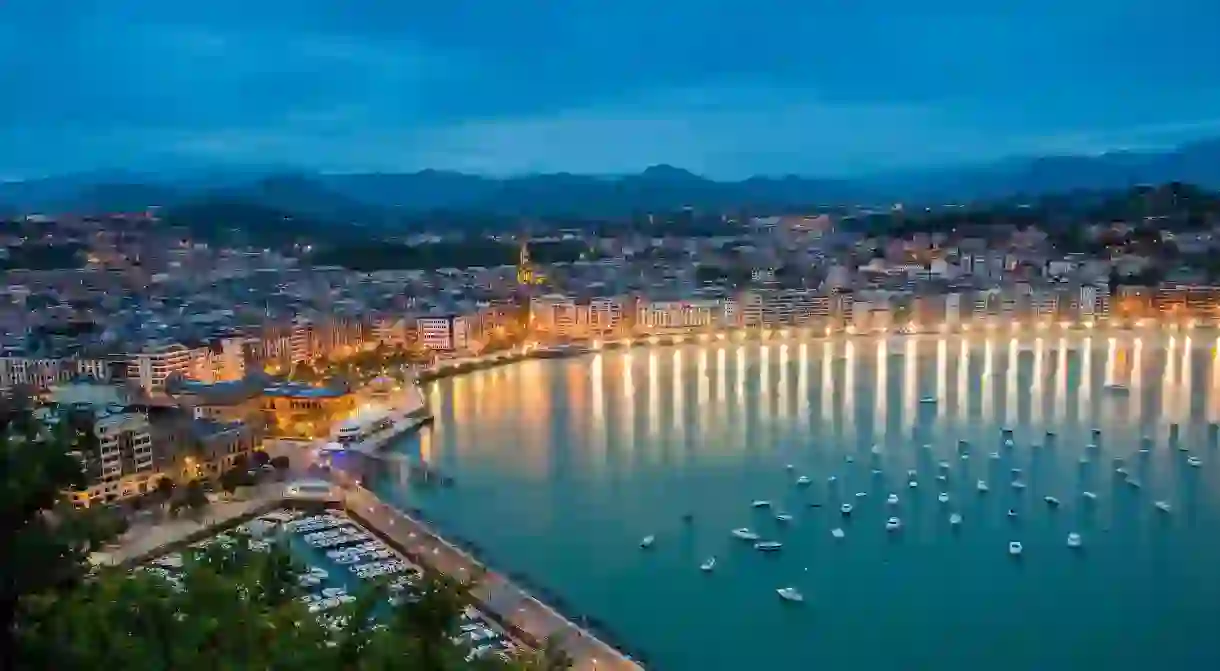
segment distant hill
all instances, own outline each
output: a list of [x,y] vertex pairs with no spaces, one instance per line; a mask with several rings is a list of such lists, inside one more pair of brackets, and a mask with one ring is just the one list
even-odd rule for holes
[[390,230],[403,229],[437,211],[459,212],[511,219],[542,216],[623,217],[634,213],[672,211],[687,206],[704,211],[740,210],[761,213],[829,205],[900,202],[927,203],[963,202],[1077,191],[1109,190],[1141,184],[1177,181],[1220,187],[1220,143],[1220,139],[1185,145],[1165,152],[1119,152],[1095,156],[1050,156],[947,169],[912,171],[851,180],[798,177],[754,177],[740,181],[714,181],[672,166],[658,165],[637,174],[614,177],[567,174],[532,175],[500,179],[434,170],[397,174],[315,174],[278,168],[219,169],[187,175],[143,174],[124,172],[97,173],[0,184],[0,203],[25,212],[86,212],[129,211],[152,205],[191,210],[209,202],[240,203],[318,222],[353,223]]

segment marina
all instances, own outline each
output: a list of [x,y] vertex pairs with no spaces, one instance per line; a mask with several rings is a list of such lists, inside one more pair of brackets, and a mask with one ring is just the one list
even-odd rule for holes
[[[511,575],[521,575],[648,666],[663,668],[794,668],[815,648],[826,668],[900,669],[936,659],[939,668],[1076,669],[1064,659],[1122,670],[1220,659],[1220,649],[1174,610],[1216,614],[1220,586],[1201,577],[1220,557],[1206,537],[1220,531],[1214,422],[1220,422],[1220,375],[1211,338],[1074,335],[1042,339],[910,337],[890,344],[869,339],[699,345],[609,351],[573,358],[529,361],[434,382],[425,392],[438,417],[433,426],[386,449],[425,460],[462,482],[453,489],[418,489],[390,462],[371,484],[384,501],[419,514]],[[714,651],[700,645],[708,630],[732,632]],[[806,599],[798,609],[775,594],[793,587]],[[1031,632],[1010,623],[1040,621],[1036,646]],[[756,552],[753,543],[782,543],[780,552]],[[861,632],[895,642],[886,646],[867,645]],[[753,615],[745,629],[731,615],[745,609]],[[1126,395],[1106,391],[1107,380],[1128,386]],[[1122,458],[1131,477],[1115,473],[1114,458]],[[943,647],[944,631],[954,631],[955,646]]]

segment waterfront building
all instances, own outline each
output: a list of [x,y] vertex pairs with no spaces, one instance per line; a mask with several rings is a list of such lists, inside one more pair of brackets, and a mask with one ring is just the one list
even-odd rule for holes
[[465,351],[471,343],[472,329],[471,321],[466,315],[451,314],[436,314],[419,317],[416,321],[419,341],[420,345],[426,349],[445,352]]
[[315,387],[301,384],[284,383],[267,386],[262,393],[262,406],[269,433],[277,435],[286,435],[315,438],[325,435],[333,424],[346,418],[356,411],[358,403],[355,395],[349,389]]
[[154,405],[146,408],[154,448],[154,466],[158,476],[170,478],[180,483],[200,478],[213,478],[247,460],[260,443],[260,437],[251,425],[238,421],[223,421],[204,416],[198,408],[186,408],[167,405]]
[[650,333],[678,330],[721,328],[727,324],[724,299],[715,298],[694,298],[685,300],[641,300],[637,306],[635,328],[641,332]]

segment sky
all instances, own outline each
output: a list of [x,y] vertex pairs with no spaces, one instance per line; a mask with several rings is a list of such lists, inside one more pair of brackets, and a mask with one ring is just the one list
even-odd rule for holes
[[390,0],[216,0],[193,2],[126,0],[0,0],[0,178],[21,178],[108,169],[173,170],[201,167],[279,165],[330,172],[412,171],[429,168],[502,175],[540,172],[629,173],[663,162],[719,178],[783,174],[838,176],[986,161],[1013,156],[1156,148],[1220,134],[1220,3],[1213,0],[1024,0],[1017,2],[946,0],[448,0],[437,2]]

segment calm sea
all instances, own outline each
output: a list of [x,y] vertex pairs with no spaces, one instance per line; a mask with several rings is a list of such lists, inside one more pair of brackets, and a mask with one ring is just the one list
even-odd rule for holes
[[[1220,669],[1220,456],[1208,424],[1220,421],[1220,370],[1214,333],[1098,334],[1033,337],[854,339],[728,343],[608,352],[573,359],[531,361],[439,381],[426,390],[438,419],[432,429],[397,446],[455,479],[450,488],[419,487],[397,466],[386,467],[375,488],[390,501],[423,511],[443,531],[476,545],[500,572],[523,574],[574,614],[603,625],[655,669],[1021,670]],[[781,552],[764,555],[728,533],[741,526],[784,544]],[[782,602],[776,588],[797,587],[807,599],[800,605]],[[1000,428],[1012,428],[1015,446],[1004,446]],[[713,573],[698,570],[710,555],[719,560]],[[1071,532],[1082,536],[1081,550],[1066,547]],[[754,499],[772,500],[775,509],[752,509]],[[884,529],[890,516],[902,519],[900,532]],[[1020,558],[1008,555],[1011,540],[1024,544]],[[786,525],[773,518],[780,509],[795,516]],[[657,536],[651,550],[639,548],[645,535]],[[844,501],[856,507],[848,519],[838,509]],[[908,470],[916,470],[917,489],[908,487]],[[1153,441],[1148,453],[1139,453],[1144,435]],[[1169,514],[1153,507],[1161,499],[1173,507]],[[1115,471],[1126,467],[1138,489]]]

